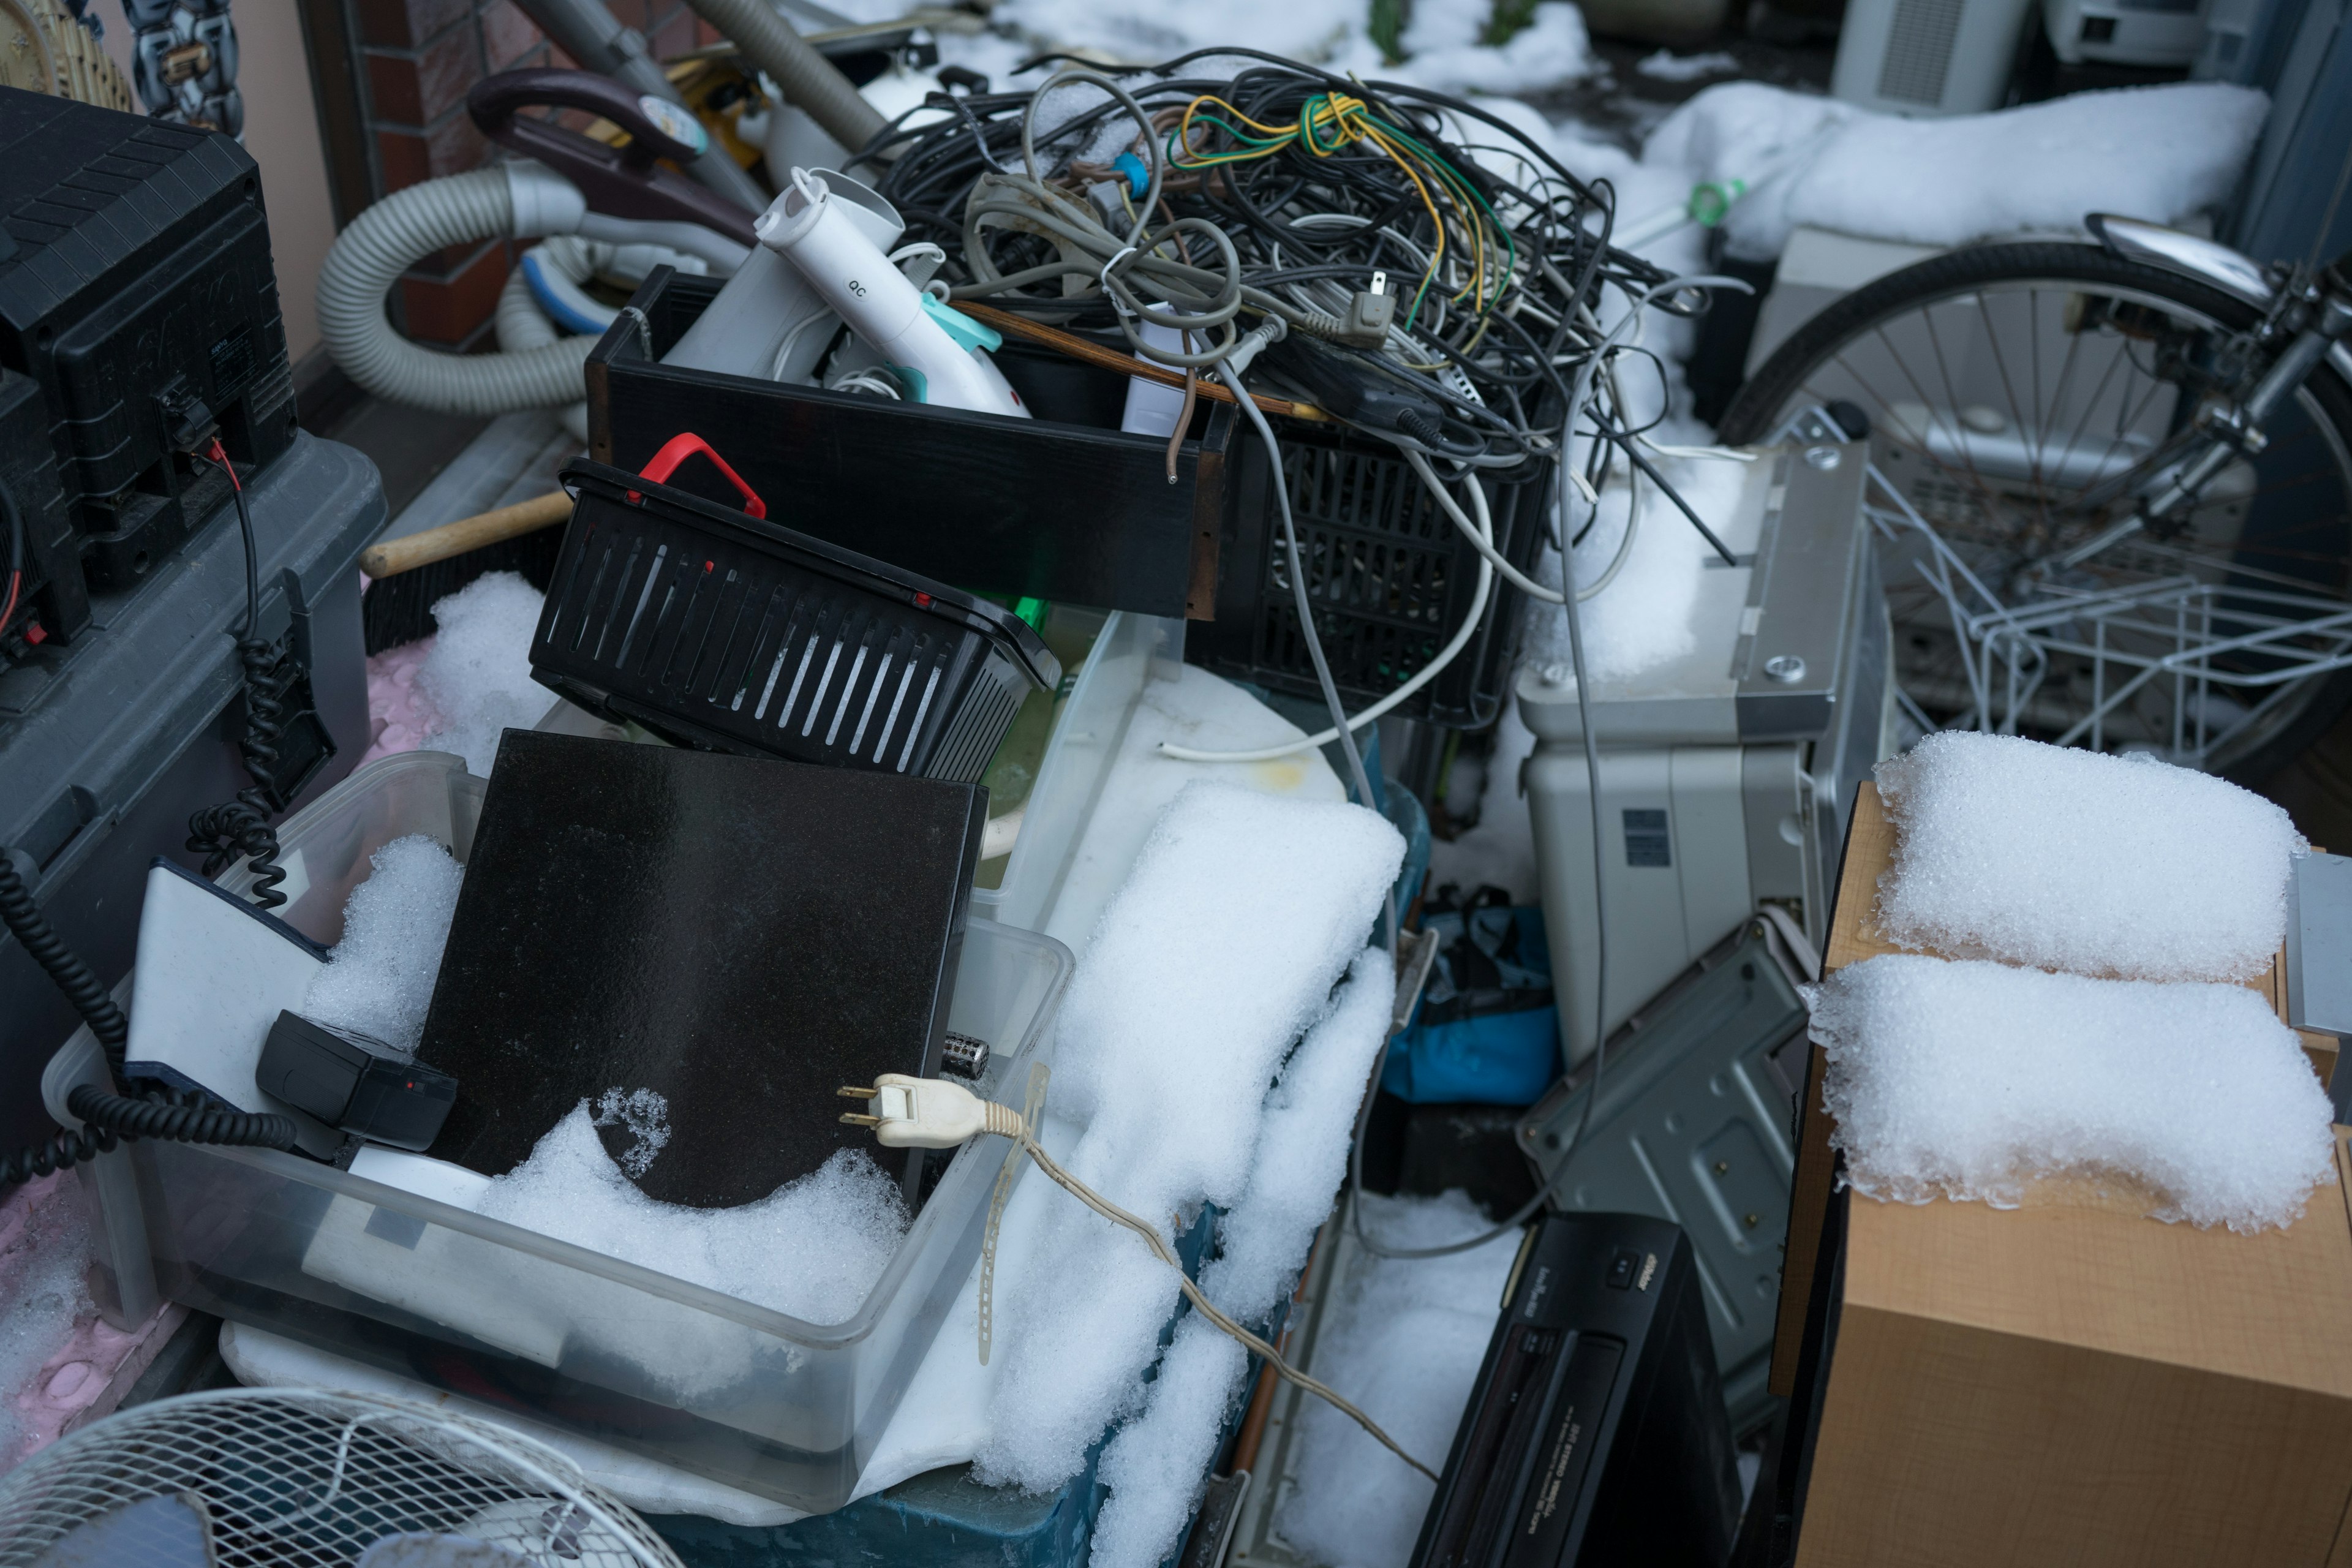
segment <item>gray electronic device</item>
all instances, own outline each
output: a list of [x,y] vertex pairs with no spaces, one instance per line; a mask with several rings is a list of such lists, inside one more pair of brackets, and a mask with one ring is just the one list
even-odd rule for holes
[[1642,1214],[1679,1224],[1692,1243],[1727,1406],[1735,1430],[1747,1430],[1770,1413],[1767,1384],[1793,1173],[1792,1112],[1803,1081],[1805,1012],[1786,946],[1759,916],[1743,924],[1611,1036],[1601,1089],[1579,1152],[1572,1148],[1591,1083],[1591,1063],[1561,1082],[1527,1114],[1518,1129],[1520,1146],[1545,1181],[1572,1152],[1572,1173],[1551,1200],[1558,1210]]
[[[1768,450],[1750,465],[1738,506],[1717,527],[1743,564],[1706,563],[1692,607],[1691,651],[1616,680],[1596,680],[1590,704],[1600,756],[1608,946],[1605,1029],[1612,1030],[1766,902],[1784,908],[1816,948],[1822,944],[1853,787],[1895,742],[1889,629],[1863,504],[1866,447],[1817,443]],[[1522,718],[1538,741],[1522,773],[1534,836],[1566,1063],[1582,1064],[1598,1040],[1592,990],[1600,974],[1589,777],[1573,673],[1564,665],[1524,668],[1516,682]]]
[[[2352,1039],[2352,858],[2314,852],[2293,861],[2289,888],[2289,915],[2285,943],[2285,976],[2289,1024],[2295,1028]],[[2337,1071],[2331,1084],[2336,1123],[2352,1122],[2352,1074]]]

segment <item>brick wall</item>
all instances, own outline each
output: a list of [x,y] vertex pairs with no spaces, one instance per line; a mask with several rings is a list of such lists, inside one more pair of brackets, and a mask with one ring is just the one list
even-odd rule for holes
[[[500,70],[574,63],[553,47],[512,0],[343,0],[361,54],[363,112],[377,195],[490,163],[496,149],[480,135],[465,111],[465,95],[478,79]],[[419,341],[465,350],[491,346],[491,313],[513,260],[514,246],[498,239],[431,257],[404,277],[397,300],[405,331]],[[678,0],[610,0],[619,19],[645,34],[656,58],[670,58],[716,37]]]

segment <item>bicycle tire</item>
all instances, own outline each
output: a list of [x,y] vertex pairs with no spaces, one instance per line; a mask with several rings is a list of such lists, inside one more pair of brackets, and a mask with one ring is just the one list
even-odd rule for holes
[[[1718,426],[1719,438],[1733,446],[1768,441],[1777,430],[1790,402],[1822,365],[1864,335],[1898,318],[1974,287],[2035,280],[2068,282],[2134,291],[2175,302],[2232,331],[2251,327],[2262,314],[2255,306],[2170,270],[2119,258],[2091,243],[2029,241],[1979,245],[1937,256],[1879,278],[1830,304],[1783,342],[1740,387]],[[2311,697],[2275,730],[2221,771],[2234,782],[2256,786],[2298,755],[2352,707],[2352,669],[2320,678]],[[2325,361],[2304,384],[2342,447],[2352,452],[2352,387]],[[2352,523],[2347,523],[2344,555],[2352,562]],[[2333,584],[2333,593],[2346,597],[2352,578]],[[2352,471],[2344,474],[2348,501],[2352,501]]]

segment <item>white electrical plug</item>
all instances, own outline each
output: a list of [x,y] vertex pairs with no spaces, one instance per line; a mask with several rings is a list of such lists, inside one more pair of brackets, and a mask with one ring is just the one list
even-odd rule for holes
[[983,1099],[961,1085],[947,1080],[892,1073],[879,1076],[871,1087],[845,1086],[837,1091],[842,1097],[867,1100],[872,1113],[846,1112],[839,1120],[847,1124],[875,1128],[877,1142],[889,1148],[954,1148],[984,1132],[1017,1139],[1022,1135],[1022,1118],[1018,1112]]

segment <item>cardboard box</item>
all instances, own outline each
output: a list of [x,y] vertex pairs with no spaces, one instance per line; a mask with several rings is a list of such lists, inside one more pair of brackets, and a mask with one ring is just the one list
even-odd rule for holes
[[[2347,1215],[2346,1131],[2338,1129],[2338,1186],[2318,1190],[2294,1226],[2252,1237],[2147,1219],[2142,1198],[2081,1184],[2045,1184],[2018,1210],[1940,1201],[1916,1206],[1854,1198],[1848,1207],[1843,1285],[1796,1552],[1799,1568],[1981,1568],[1987,1564],[2352,1565],[2352,1215]],[[1816,1047],[1809,1080],[1775,1364],[1776,1388],[1790,1384],[1833,1173]],[[1869,920],[1895,837],[1867,783],[1856,805],[1825,964],[1832,969],[1888,950]],[[2323,1078],[2333,1066],[2332,1043],[2305,1037]],[[2256,984],[2284,1011],[2277,965]]]

